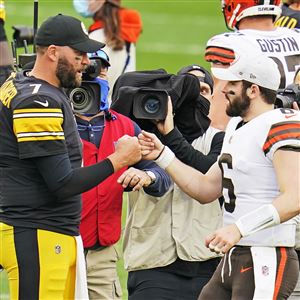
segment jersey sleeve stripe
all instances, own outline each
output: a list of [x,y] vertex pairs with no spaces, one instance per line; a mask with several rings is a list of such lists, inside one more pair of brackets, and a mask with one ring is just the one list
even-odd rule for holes
[[207,47],[205,53],[205,60],[208,61],[219,61],[223,63],[228,63],[232,62],[235,58],[234,51],[230,49],[218,47]]
[[[60,136],[60,133],[45,133],[46,134],[44,136],[42,135],[34,136],[34,134],[30,136],[23,136],[19,135],[17,139],[19,143],[22,142],[28,142],[45,141],[51,141],[64,140],[64,136]],[[43,133],[41,133],[41,134],[45,134]]]
[[25,108],[23,109],[16,109],[13,111],[14,115],[16,115],[20,113],[22,114],[25,113],[62,113],[62,110],[59,108]]
[[272,126],[269,132],[268,137],[273,135],[284,130],[290,130],[300,128],[300,122],[291,121],[293,122],[289,122],[279,123],[277,124]]
[[54,109],[56,110],[53,113],[53,109],[36,109],[38,110],[19,109],[18,112],[14,111],[13,116],[13,128],[18,142],[30,141],[59,140],[64,140],[64,135],[62,126],[63,122],[63,116],[61,110]]
[[288,123],[280,123],[272,126],[270,130],[266,140],[263,146],[263,150],[266,155],[274,145],[279,142],[290,140],[291,145],[296,146],[294,145],[299,145],[300,148],[300,122],[290,122]]

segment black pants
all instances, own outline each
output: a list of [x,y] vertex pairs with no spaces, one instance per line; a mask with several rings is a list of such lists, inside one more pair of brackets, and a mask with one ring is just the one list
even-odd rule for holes
[[194,277],[188,277],[156,269],[151,269],[147,270],[144,270],[129,272],[128,279],[128,300],[196,300],[203,287],[209,280],[212,274],[207,274]]

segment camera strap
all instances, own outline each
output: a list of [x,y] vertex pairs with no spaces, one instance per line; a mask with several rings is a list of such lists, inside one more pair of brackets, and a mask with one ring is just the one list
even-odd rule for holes
[[130,62],[130,51],[131,43],[127,41],[125,41],[125,45],[127,56],[125,62],[125,64],[122,71],[122,75],[124,73],[126,69]]

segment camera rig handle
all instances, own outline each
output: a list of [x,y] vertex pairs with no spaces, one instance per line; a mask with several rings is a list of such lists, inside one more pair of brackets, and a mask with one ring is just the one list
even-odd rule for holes
[[[34,61],[36,57],[36,53],[35,36],[37,32],[38,26],[38,0],[34,0],[34,11],[33,28],[21,25],[17,25],[12,27],[15,31],[13,35],[13,41],[11,45],[13,56],[14,66],[17,71],[20,67],[22,69],[24,65],[30,64]],[[18,55],[17,52],[17,47],[21,47],[24,46],[24,54]],[[28,48],[28,44],[33,44],[33,53],[29,53]]]
[[38,0],[34,0],[34,14],[33,31],[33,50],[34,54],[36,50],[35,40],[35,36],[37,32],[38,26]]

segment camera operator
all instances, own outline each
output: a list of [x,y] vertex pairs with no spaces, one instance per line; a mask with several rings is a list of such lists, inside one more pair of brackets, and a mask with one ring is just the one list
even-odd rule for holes
[[[136,67],[136,46],[141,33],[142,33],[142,22],[140,13],[136,10],[122,6],[121,0],[73,0],[73,4],[75,9],[81,16],[93,18],[93,23],[89,28],[90,37],[98,41],[103,41],[106,45],[104,49],[108,54],[112,63],[112,65],[108,72],[108,80],[111,87],[113,87],[115,82],[119,76],[125,72],[135,71]],[[109,93],[109,101],[111,96]]]
[[[298,257],[299,263],[299,267],[300,265],[300,215],[298,215],[295,219],[297,223],[296,228],[296,242],[295,249]],[[298,95],[297,101],[294,101],[293,104],[293,108],[297,110],[300,110],[299,108],[300,106],[300,68],[298,68],[295,75],[294,80],[294,84],[297,85],[298,85]],[[295,300],[299,299],[300,295],[300,272],[299,274],[298,281],[296,286],[294,290],[289,299],[290,300]]]
[[0,87],[8,77],[13,70],[13,59],[12,55],[11,50],[8,43],[7,38],[4,27],[6,14],[4,1],[1,0],[0,3],[0,55]]
[[[142,188],[146,193],[155,197],[160,197],[169,189],[170,183],[169,176],[153,162],[147,161],[141,161],[126,171],[126,179],[121,185],[117,183],[117,178],[126,170],[123,168],[93,189],[83,194],[83,206],[80,229],[84,247],[87,267],[87,279],[89,294],[89,299],[121,299],[122,293],[116,266],[119,256],[118,250],[115,245],[120,238],[121,230],[122,197],[124,189],[129,190],[133,189],[138,190]],[[84,115],[76,112],[76,120],[79,133],[83,143],[83,158],[84,166],[88,166],[104,159],[114,151],[114,143],[121,135],[137,136],[142,130],[129,118],[108,109],[108,97],[109,88],[107,78],[107,72],[110,65],[108,56],[104,51],[100,50],[90,55],[91,59],[101,59],[101,68],[98,81],[101,86],[101,95],[99,112],[93,115]]]
[[[221,225],[221,208],[218,200],[208,205],[201,205],[185,194],[174,184],[167,194],[162,197],[152,197],[141,192],[129,195],[128,215],[124,236],[124,258],[125,268],[129,271],[128,282],[129,300],[170,299],[196,300],[203,287],[211,277],[219,262],[219,256],[206,249],[203,241],[206,234],[211,233]],[[161,134],[161,140],[173,150],[177,157],[196,169],[206,172],[216,160],[221,150],[224,133],[210,126],[210,121],[208,117],[210,101],[213,88],[213,80],[208,71],[197,65],[192,65],[179,70],[179,76],[191,76],[194,84],[191,88],[198,91],[198,104],[194,109],[202,109],[201,123],[203,132],[199,129],[195,130],[195,119],[180,119],[173,115],[172,103],[169,97],[167,117],[162,121],[154,121]],[[123,182],[126,178],[126,172],[119,178],[119,182]],[[181,131],[176,127],[180,124]],[[183,108],[178,107],[178,112]]]
[[86,191],[99,184],[115,172],[135,163],[141,159],[141,148],[136,137],[123,136],[117,139],[118,143],[109,156],[89,167],[81,167],[82,157],[81,144],[69,99],[63,89],[81,85],[83,71],[89,63],[87,53],[97,51],[105,45],[89,38],[83,23],[73,17],[60,14],[44,20],[35,37],[37,56],[33,69],[29,72],[12,73],[8,80],[1,86],[0,119],[0,241],[0,264],[8,273],[11,299],[88,299],[82,242],[79,233],[79,228],[81,209],[81,193]]

